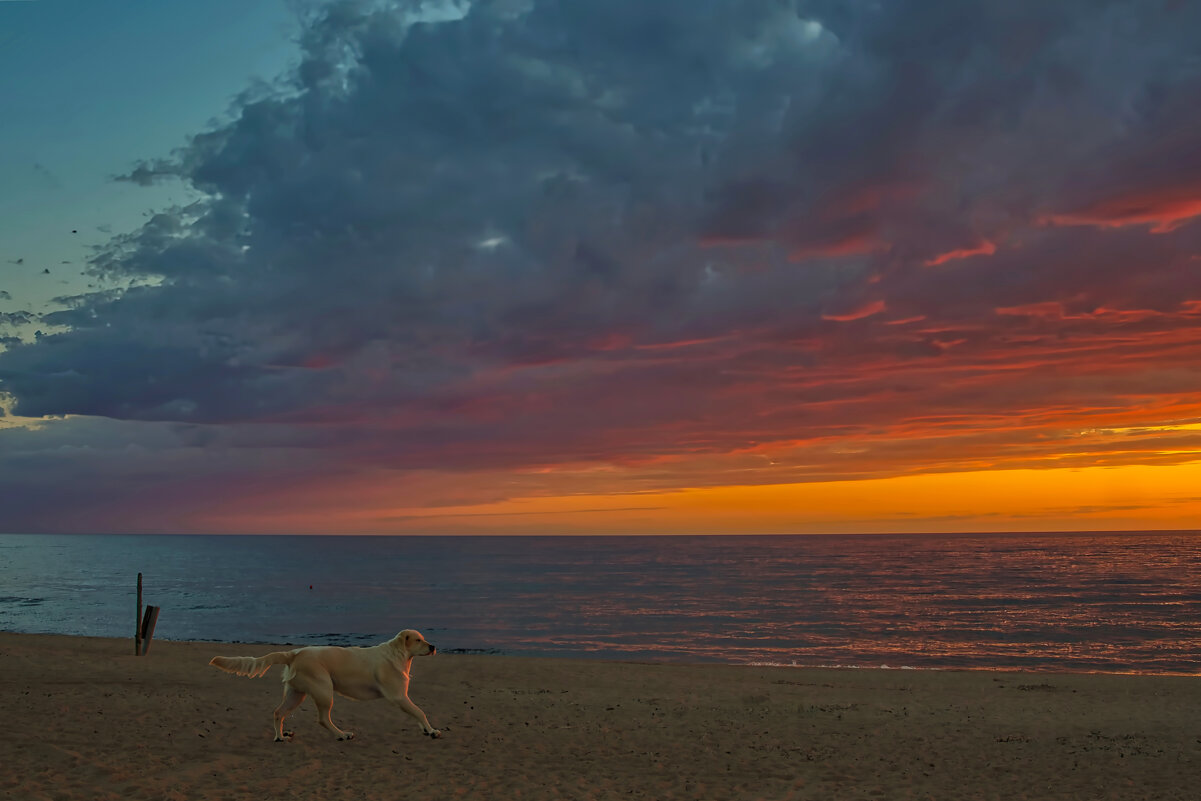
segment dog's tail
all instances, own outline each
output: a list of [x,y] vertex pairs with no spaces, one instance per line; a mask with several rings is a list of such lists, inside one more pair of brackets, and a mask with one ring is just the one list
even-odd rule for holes
[[280,664],[290,665],[295,656],[296,651],[287,651],[285,652],[273,652],[260,657],[233,656],[235,657],[217,656],[213,657],[209,664],[227,672],[242,676],[257,678],[263,676],[273,665]]

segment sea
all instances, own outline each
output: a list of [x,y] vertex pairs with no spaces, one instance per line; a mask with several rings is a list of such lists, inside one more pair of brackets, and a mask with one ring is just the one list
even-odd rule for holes
[[654,662],[914,669],[969,669],[1193,675],[1201,673],[1201,532],[1144,533],[849,536],[425,537],[166,535],[0,535],[0,631],[133,638],[136,627],[136,583],[142,572],[145,603],[160,607],[154,639],[237,642],[366,645],[387,639],[403,628],[418,628],[443,652]]

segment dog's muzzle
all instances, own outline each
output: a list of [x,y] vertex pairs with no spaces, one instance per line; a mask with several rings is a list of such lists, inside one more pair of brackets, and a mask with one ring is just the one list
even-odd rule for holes
[[429,655],[433,655],[437,652],[437,648],[432,644],[426,643],[428,644],[430,649],[429,654]]

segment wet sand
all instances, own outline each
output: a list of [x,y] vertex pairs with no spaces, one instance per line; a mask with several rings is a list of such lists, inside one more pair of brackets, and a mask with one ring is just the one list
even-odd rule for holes
[[0,737],[0,797],[18,799],[186,799],[341,798],[602,799],[1197,799],[1201,792],[1201,678],[876,670],[836,670],[561,660],[444,654],[416,659],[410,696],[445,733],[439,741],[425,738],[414,721],[384,701],[335,700],[335,723],[356,733],[354,741],[338,742],[319,726],[310,700],[289,721],[295,741],[273,743],[270,714],[281,697],[279,666],[261,680],[230,676],[207,665],[213,655],[262,655],[276,646],[155,641],[145,657],[135,657],[131,640],[0,633],[0,693],[8,720]]

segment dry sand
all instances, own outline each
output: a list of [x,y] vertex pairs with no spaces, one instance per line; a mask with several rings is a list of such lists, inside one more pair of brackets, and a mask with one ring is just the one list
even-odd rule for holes
[[271,713],[280,696],[280,667],[261,680],[230,676],[207,665],[212,655],[260,655],[273,647],[155,641],[147,657],[134,657],[130,640],[0,634],[0,693],[7,722],[0,737],[0,797],[19,799],[403,799],[840,799],[1201,799],[1201,680],[1190,678],[967,672],[844,670],[672,665],[455,655],[420,658],[415,663],[411,696],[446,733],[440,741],[424,738],[413,720],[383,702],[335,701],[334,721],[358,734],[354,741],[337,742],[318,726],[309,700],[289,722],[297,736],[292,743],[272,742]]

